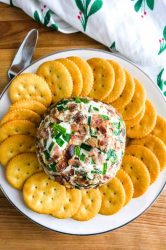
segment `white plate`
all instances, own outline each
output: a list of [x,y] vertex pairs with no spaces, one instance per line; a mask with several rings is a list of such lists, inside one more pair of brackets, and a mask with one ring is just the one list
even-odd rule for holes
[[[0,183],[2,191],[13,205],[25,215],[33,221],[49,229],[68,234],[85,235],[97,234],[110,231],[118,228],[123,226],[127,224],[136,218],[144,212],[156,199],[163,189],[165,184],[166,178],[166,170],[161,172],[159,177],[155,183],[151,185],[146,193],[142,196],[138,198],[132,199],[132,201],[117,213],[115,215],[109,216],[98,215],[93,219],[89,221],[85,222],[80,222],[70,219],[66,219],[62,220],[54,218],[48,215],[43,215],[36,213],[32,211],[27,208],[23,201],[21,192],[17,191],[9,185],[5,178],[5,173],[4,168],[0,166]],[[117,56],[104,51],[99,50],[87,49],[82,49],[80,50],[75,50],[61,51],[43,58],[35,62],[30,66],[23,71],[26,72],[35,72],[39,65],[43,62],[56,59],[62,57],[75,56],[79,56],[85,59],[93,57],[101,57],[107,59],[112,59],[117,60],[120,64],[126,68],[132,73],[134,77],[138,78],[142,83],[146,90],[148,98],[152,101],[156,108],[158,113],[164,117],[166,117],[166,104],[164,99],[159,89],[146,74],[133,64]],[[10,104],[7,91],[9,84],[5,89],[0,98],[0,119],[7,110]]]

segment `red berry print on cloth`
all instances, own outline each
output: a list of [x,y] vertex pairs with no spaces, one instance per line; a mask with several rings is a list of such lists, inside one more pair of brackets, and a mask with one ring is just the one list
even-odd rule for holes
[[45,4],[43,5],[42,3],[40,11],[42,12],[37,12],[39,11],[35,10],[33,15],[34,16],[34,20],[38,22],[39,23],[43,24],[48,27],[51,27],[53,29],[58,30],[58,25],[54,22],[50,19],[52,19],[51,17],[53,13],[50,9],[49,10]]
[[142,18],[146,16],[147,14],[147,8],[151,10],[155,9],[154,8],[154,0],[138,0],[134,1],[136,0],[130,0],[134,2],[135,2],[134,7],[135,11],[138,12],[140,11],[141,12],[141,16]]
[[157,84],[162,92],[163,92],[164,96],[166,97],[166,78],[164,81],[163,77],[164,69],[163,67],[157,76]]
[[94,14],[100,10],[103,4],[103,1],[101,0],[94,0],[96,1],[90,0],[75,0],[75,2],[79,10],[79,12],[77,16],[77,19],[80,21],[84,31],[86,31],[86,29],[89,17]]
[[166,50],[166,25],[163,30],[163,37],[159,39],[160,48],[159,49],[158,55],[159,55],[164,51]]

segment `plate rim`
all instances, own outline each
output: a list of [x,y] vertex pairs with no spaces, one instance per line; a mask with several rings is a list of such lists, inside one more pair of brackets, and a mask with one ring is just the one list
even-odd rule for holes
[[[161,97],[165,103],[166,105],[166,100],[163,95],[159,88],[147,73],[138,66],[133,62],[126,58],[122,55],[115,53],[110,52],[105,50],[100,49],[88,48],[74,48],[70,49],[66,49],[57,51],[47,55],[39,58],[34,61],[29,65],[22,70],[13,78],[11,79],[3,89],[0,95],[0,103],[3,96],[6,92],[9,87],[16,76],[20,75],[25,70],[41,60],[53,55],[62,53],[66,52],[75,51],[79,51],[83,50],[88,51],[94,51],[101,52],[112,55],[125,61],[132,65],[142,72],[153,84],[158,92],[160,93]],[[148,206],[147,208],[138,215],[131,220],[113,229],[107,230],[102,232],[85,234],[68,233],[50,228],[44,225],[43,225],[36,221],[31,218],[18,208],[10,199],[3,188],[2,187],[0,183],[0,188],[2,192],[7,199],[23,216],[31,221],[35,224],[39,225],[39,226],[54,232],[56,232],[67,235],[84,236],[93,236],[102,234],[114,231],[127,225],[135,220],[147,211],[158,198],[164,189],[164,188],[166,185],[166,179],[165,182],[160,190],[160,191],[154,199]]]

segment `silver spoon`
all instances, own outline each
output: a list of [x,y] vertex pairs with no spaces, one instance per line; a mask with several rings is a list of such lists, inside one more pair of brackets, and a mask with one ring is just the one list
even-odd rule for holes
[[36,29],[32,29],[32,30],[28,32],[28,33],[21,44],[16,54],[8,71],[8,75],[11,80],[14,76],[15,76],[22,70],[29,65],[30,65],[34,51],[35,50],[38,38],[38,30]]

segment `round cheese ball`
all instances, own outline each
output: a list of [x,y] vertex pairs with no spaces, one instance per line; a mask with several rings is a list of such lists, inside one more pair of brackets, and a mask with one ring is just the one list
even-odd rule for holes
[[115,176],[120,166],[124,153],[126,137],[126,131],[124,122],[115,109],[111,106],[96,100],[81,97],[77,98],[65,99],[51,106],[47,111],[38,129],[36,144],[38,158],[46,173],[53,179],[59,182],[69,188],[87,189],[91,188],[95,188],[103,184]]

